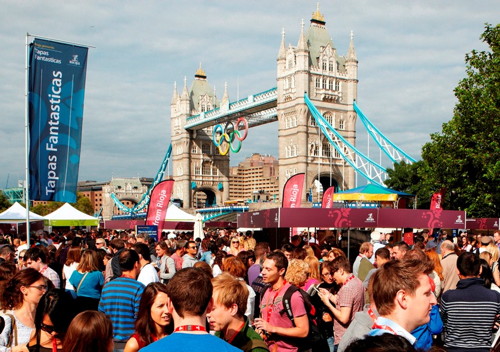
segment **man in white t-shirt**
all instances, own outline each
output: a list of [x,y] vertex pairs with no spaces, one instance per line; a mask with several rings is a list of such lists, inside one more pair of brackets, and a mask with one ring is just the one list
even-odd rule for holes
[[141,269],[138,278],[137,276],[137,281],[141,283],[146,286],[150,283],[155,282],[159,282],[159,278],[157,272],[155,268],[151,263],[151,255],[149,251],[149,247],[143,243],[135,243],[132,249],[138,253],[139,257],[139,261]]

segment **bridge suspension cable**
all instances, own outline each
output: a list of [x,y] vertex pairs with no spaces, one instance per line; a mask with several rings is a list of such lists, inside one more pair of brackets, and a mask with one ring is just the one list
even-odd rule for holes
[[172,144],[170,144],[154,180],[148,189],[146,193],[142,196],[140,200],[134,207],[130,208],[124,205],[117,197],[114,193],[111,193],[111,197],[118,208],[123,211],[130,214],[136,213],[140,211],[146,207],[149,203],[150,197],[151,192],[155,186],[163,180],[168,164],[171,155],[172,149]]
[[387,176],[386,169],[382,166],[372,160],[361,152],[344,138],[322,115],[310,100],[306,93],[303,98],[317,124],[326,138],[344,160],[360,174],[370,182],[384,187],[384,181]]
[[386,137],[364,114],[354,100],[354,109],[358,115],[361,121],[370,135],[375,141],[379,147],[387,156],[393,163],[398,163],[404,161],[409,164],[415,162],[416,160],[410,156]]

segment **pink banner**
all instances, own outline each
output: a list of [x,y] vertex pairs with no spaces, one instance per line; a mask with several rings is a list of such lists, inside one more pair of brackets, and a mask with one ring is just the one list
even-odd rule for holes
[[433,210],[442,209],[442,203],[444,202],[444,198],[446,190],[445,188],[441,188],[439,191],[434,193],[431,198],[430,210]]
[[322,202],[322,208],[333,208],[333,204],[334,186],[330,187],[324,192]]
[[160,235],[163,229],[165,219],[173,187],[174,181],[172,180],[165,180],[156,185],[151,194],[148,209],[146,221],[146,225],[154,225],[158,226],[158,234]]
[[289,178],[284,187],[283,191],[282,208],[300,208],[301,205],[302,195],[304,185],[305,173],[301,173],[293,176]]

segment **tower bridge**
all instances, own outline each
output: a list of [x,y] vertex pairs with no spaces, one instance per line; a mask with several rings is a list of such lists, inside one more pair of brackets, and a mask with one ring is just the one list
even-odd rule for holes
[[355,170],[332,145],[320,129],[306,104],[304,93],[307,92],[310,100],[322,115],[350,144],[355,145],[357,116],[353,106],[357,97],[358,65],[352,34],[346,56],[339,54],[327,29],[325,18],[318,8],[312,15],[308,29],[303,25],[296,45],[287,45],[284,31],[277,57],[277,87],[230,103],[226,85],[222,99],[218,100],[212,87],[208,84],[207,75],[200,66],[189,90],[186,79],[181,93],[174,88],[171,104],[172,171],[175,182],[172,198],[182,199],[185,208],[202,207],[209,205],[222,205],[229,199],[229,165],[231,152],[239,151],[239,143],[253,127],[272,122],[278,122],[279,181],[280,191],[289,177],[302,172],[306,175],[306,189],[325,190],[331,186],[341,189],[353,188],[355,183]]

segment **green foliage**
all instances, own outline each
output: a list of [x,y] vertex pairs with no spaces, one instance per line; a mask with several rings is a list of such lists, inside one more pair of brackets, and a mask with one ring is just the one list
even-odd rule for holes
[[93,216],[94,212],[93,206],[92,205],[90,199],[84,196],[79,193],[77,196],[77,202],[73,206],[80,211],[89,215]]
[[428,168],[427,164],[423,161],[417,161],[417,162],[410,164],[403,162],[394,164],[394,169],[387,169],[388,177],[385,183],[387,187],[400,191],[412,194],[416,196],[417,208],[422,209],[429,209],[431,196],[435,192],[435,188],[433,184],[429,184],[426,176]]
[[410,165],[403,163],[394,165],[394,169],[389,169],[386,185],[397,190],[418,195],[418,208],[428,208],[432,194],[442,188],[447,188],[443,205],[443,209],[466,210],[471,217],[498,217],[500,201],[500,147],[499,143],[500,129],[500,25],[487,25],[481,39],[490,46],[491,51],[473,52],[466,55],[466,76],[455,89],[455,94],[458,100],[451,120],[443,124],[442,131],[431,135],[431,141],[423,146],[422,153],[423,160]]
[[39,215],[44,216],[51,213],[61,207],[61,206],[65,204],[61,202],[47,202],[47,204],[39,204],[30,208],[30,212],[31,211]]
[[6,195],[1,191],[0,192],[0,212],[2,212],[10,207],[11,205]]
[[495,217],[499,215],[500,194],[499,190],[500,178],[500,148],[499,144],[500,128],[500,25],[486,25],[486,29],[480,38],[490,46],[491,51],[473,52],[466,55],[466,71],[467,77],[460,81],[455,91],[458,102],[454,110],[454,117],[442,126],[442,132],[431,134],[431,141],[423,146],[422,157],[428,167],[427,183],[434,184],[436,190],[444,186],[449,191],[445,197],[444,209],[465,209],[471,217]]
[[[60,208],[65,203],[61,202],[49,202],[46,204],[40,204],[33,207],[30,210],[35,213],[43,216],[48,214]],[[92,205],[90,201],[87,197],[83,196],[79,193],[77,196],[77,202],[71,205],[80,211],[81,211],[89,215],[93,215],[94,211]]]

